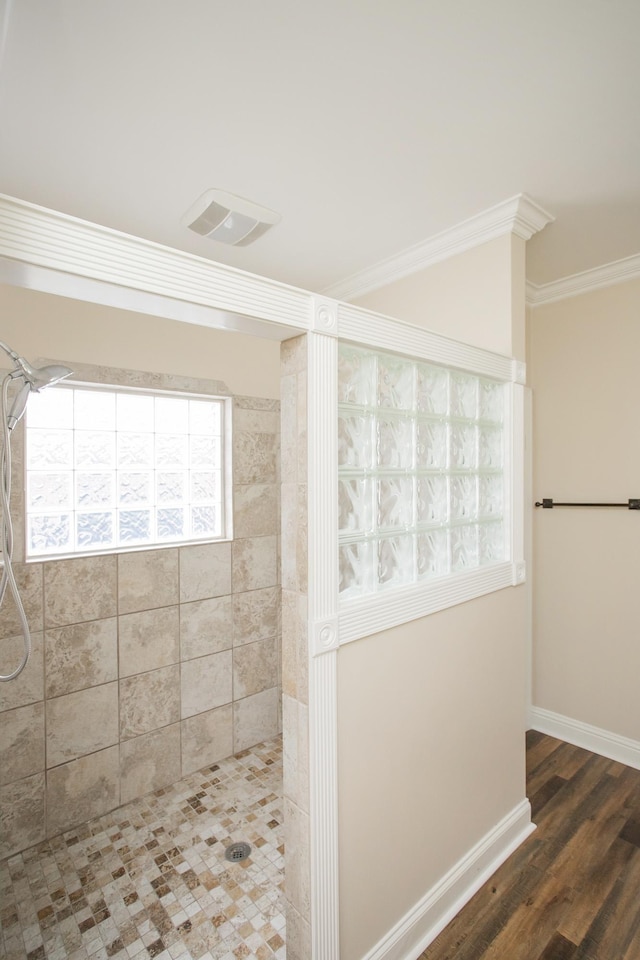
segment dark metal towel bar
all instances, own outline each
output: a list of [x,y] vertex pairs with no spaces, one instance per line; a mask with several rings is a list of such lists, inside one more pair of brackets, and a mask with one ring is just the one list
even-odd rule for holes
[[604,503],[592,502],[557,502],[550,498],[543,498],[543,500],[535,503],[535,507],[542,507],[546,509],[550,509],[554,507],[622,507],[631,510],[640,510],[640,498],[630,498],[627,502],[617,503],[608,502]]

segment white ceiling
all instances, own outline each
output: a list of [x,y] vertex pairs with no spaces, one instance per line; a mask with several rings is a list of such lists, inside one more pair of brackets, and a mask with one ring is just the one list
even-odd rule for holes
[[[640,253],[640,2],[634,0],[241,0],[0,0],[0,192],[312,290],[322,290],[519,193],[526,193],[557,218],[528,243],[528,279],[543,283]],[[212,186],[237,194],[279,211],[283,221],[251,247],[233,248],[196,236],[179,219],[198,196]]]

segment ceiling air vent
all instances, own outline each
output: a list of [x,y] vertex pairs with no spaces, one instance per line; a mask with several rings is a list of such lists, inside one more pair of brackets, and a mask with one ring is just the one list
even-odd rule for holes
[[209,189],[191,207],[182,219],[182,223],[198,234],[230,245],[245,246],[251,243],[280,221],[281,216],[273,211],[258,205],[244,198],[215,189]]

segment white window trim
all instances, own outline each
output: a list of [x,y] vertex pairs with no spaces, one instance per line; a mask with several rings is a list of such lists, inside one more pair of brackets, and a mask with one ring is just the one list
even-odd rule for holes
[[525,367],[511,358],[462,343],[414,326],[352,306],[339,304],[337,311],[337,328],[340,339],[364,347],[371,347],[488,377],[510,385],[505,413],[505,452],[504,473],[506,482],[504,519],[510,556],[508,561],[366,596],[362,598],[338,600],[338,637],[342,645],[500,589],[524,582],[526,574],[524,560],[524,448],[523,387]]

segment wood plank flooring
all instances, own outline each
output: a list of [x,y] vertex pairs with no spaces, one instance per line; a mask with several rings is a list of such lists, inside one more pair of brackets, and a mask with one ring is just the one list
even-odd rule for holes
[[640,960],[640,772],[553,738],[531,731],[527,736],[527,785],[536,831],[491,878],[418,960]]

